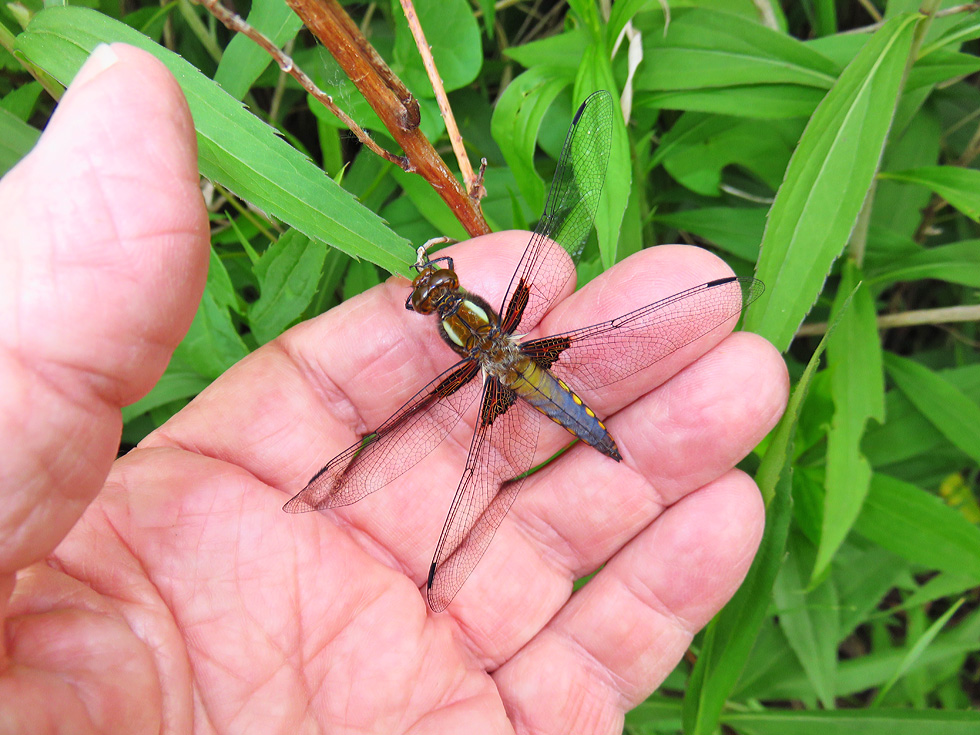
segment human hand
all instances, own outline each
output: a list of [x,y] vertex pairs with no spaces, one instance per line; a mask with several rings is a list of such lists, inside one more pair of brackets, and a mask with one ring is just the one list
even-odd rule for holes
[[[785,367],[773,348],[752,334],[708,336],[588,401],[608,424],[625,458],[619,464],[580,444],[528,481],[485,556],[445,614],[430,613],[419,590],[465,458],[466,444],[449,440],[399,480],[353,507],[292,517],[279,508],[326,460],[377,425],[454,358],[436,336],[434,322],[405,311],[406,283],[396,278],[293,330],[244,359],[132,453],[112,464],[120,432],[119,408],[148,391],[192,319],[208,265],[207,221],[198,189],[193,130],[177,86],[161,66],[141,51],[113,45],[119,62],[98,74],[92,62],[80,73],[36,150],[0,183],[3,265],[3,437],[8,450],[2,477],[0,571],[6,643],[0,686],[0,721],[19,732],[58,727],[72,732],[300,732],[619,732],[624,711],[642,700],[674,667],[695,633],[731,596],[747,570],[761,535],[764,510],[752,480],[730,468],[762,438],[782,412],[787,388]],[[699,249],[671,246],[642,251],[565,300],[544,320],[542,334],[601,321],[700,282],[729,275],[721,261]],[[466,287],[489,298],[504,289],[528,235],[501,233],[457,246],[450,252]],[[607,563],[585,587],[572,595],[572,581]]]

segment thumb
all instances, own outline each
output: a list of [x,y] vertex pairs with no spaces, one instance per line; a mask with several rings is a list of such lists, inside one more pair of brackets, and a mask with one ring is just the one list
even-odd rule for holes
[[198,184],[196,149],[192,120],[178,85],[163,65],[147,53],[126,45],[99,46],[74,79],[35,149],[0,181],[0,384],[0,444],[6,449],[0,471],[0,580],[53,550],[99,491],[118,449],[121,427],[120,407],[136,400],[156,382],[193,317],[205,282],[208,256],[208,222]]

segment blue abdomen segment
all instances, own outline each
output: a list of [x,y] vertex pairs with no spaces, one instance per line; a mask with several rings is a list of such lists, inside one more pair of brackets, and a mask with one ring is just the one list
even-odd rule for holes
[[510,387],[523,399],[578,438],[617,461],[622,459],[614,440],[604,425],[590,408],[562,381],[547,370],[537,365],[532,361],[528,361],[528,366],[520,374]]

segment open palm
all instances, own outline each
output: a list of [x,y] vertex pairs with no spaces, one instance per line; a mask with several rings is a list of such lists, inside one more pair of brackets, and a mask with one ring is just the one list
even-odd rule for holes
[[[116,45],[80,73],[36,150],[0,183],[3,308],[0,313],[4,464],[0,472],[0,606],[5,618],[0,721],[20,732],[59,728],[75,732],[619,732],[624,712],[647,696],[673,668],[695,633],[729,599],[749,566],[761,533],[764,511],[751,479],[731,469],[777,421],[785,400],[787,377],[776,351],[754,335],[713,333],[646,370],[585,399],[607,422],[625,458],[619,464],[580,444],[528,481],[484,557],[445,614],[432,614],[419,590],[469,446],[462,426],[411,472],[358,504],[326,513],[287,516],[279,508],[325,461],[378,424],[455,358],[435,335],[435,323],[405,311],[406,282],[396,278],[289,332],[237,364],[173,419],[114,465],[122,407],[152,387],[195,313],[208,261],[207,221],[197,184],[193,129],[177,85],[152,57]],[[540,325],[542,335],[600,321],[697,283],[728,275],[725,265],[703,250],[673,246],[643,251],[560,303]],[[454,247],[452,254],[464,286],[491,299],[503,291],[528,235],[506,232]],[[556,449],[569,440],[557,427],[542,428],[543,449]],[[572,582],[606,564],[587,586],[572,594]]]

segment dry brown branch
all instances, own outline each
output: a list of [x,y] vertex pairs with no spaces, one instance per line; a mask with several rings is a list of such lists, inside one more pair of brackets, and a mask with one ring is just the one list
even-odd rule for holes
[[419,129],[420,116],[418,103],[385,63],[336,0],[286,0],[303,20],[306,26],[327,49],[366,99],[394,139],[400,145],[413,168],[428,181],[447,204],[470,235],[486,234],[490,231],[476,202],[470,197]]
[[293,62],[292,58],[277,47],[272,41],[241,18],[227,9],[216,0],[201,0],[204,7],[230,30],[241,33],[251,39],[268,53],[284,73],[291,75],[305,90],[311,94],[344,123],[366,147],[378,155],[408,171],[413,170],[409,161],[403,156],[399,156],[383,149],[352,119],[335,104],[331,96],[320,90],[306,74]]
[[464,143],[455,120],[443,83],[414,7],[412,0],[400,0],[403,11],[421,57],[427,74],[434,91],[466,189],[470,197],[476,201],[477,206],[485,191],[478,182],[465,150]]

